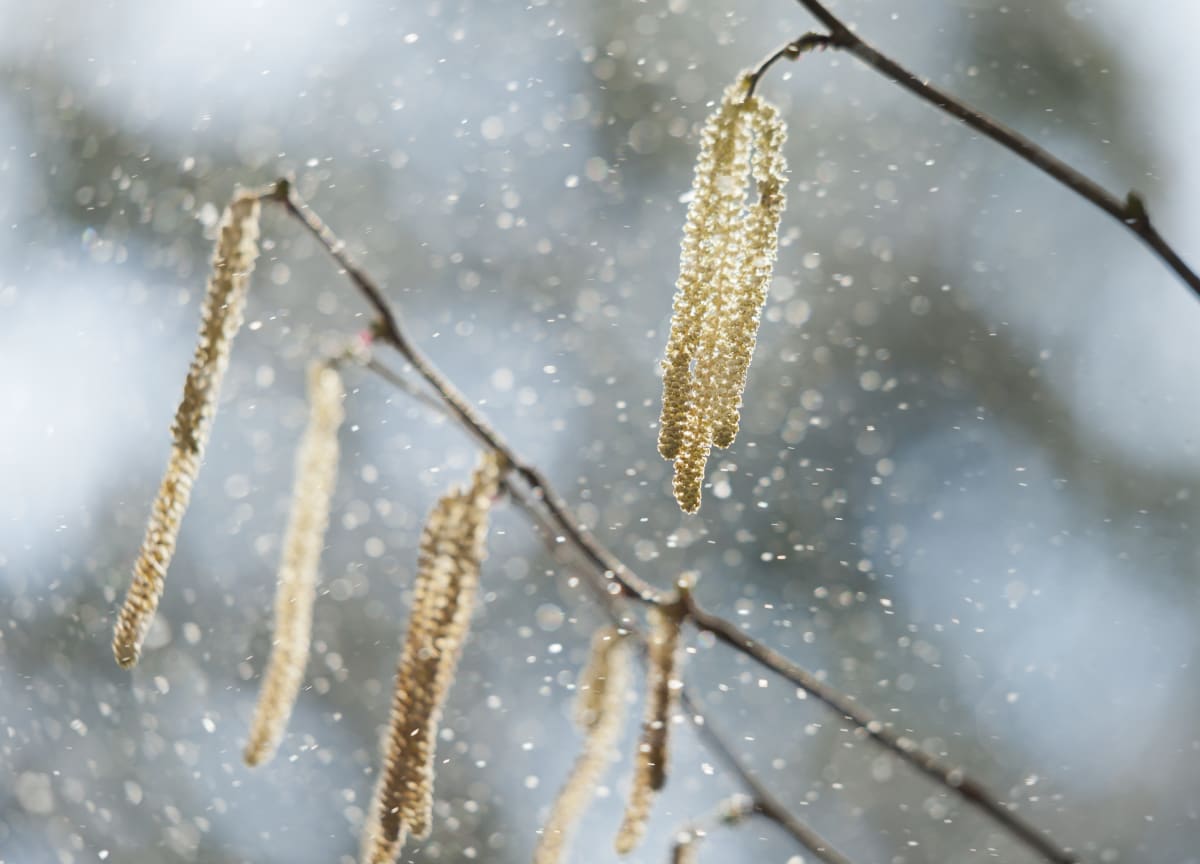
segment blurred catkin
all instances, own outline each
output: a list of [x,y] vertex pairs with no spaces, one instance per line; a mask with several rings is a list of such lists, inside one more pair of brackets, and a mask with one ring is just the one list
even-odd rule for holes
[[291,509],[283,543],[275,604],[274,642],[243,756],[248,765],[257,765],[272,758],[282,738],[302,682],[309,652],[318,567],[329,519],[330,500],[336,480],[338,456],[338,430],[344,418],[342,380],[336,369],[325,363],[312,364],[308,374],[309,419],[297,453]]
[[202,311],[202,318],[195,352],[185,383],[183,395],[172,426],[173,445],[163,482],[153,505],[141,551],[133,569],[132,581],[114,629],[113,649],[117,664],[128,669],[136,664],[163,590],[164,582],[208,437],[233,339],[241,325],[249,280],[258,252],[260,204],[256,196],[238,192],[223,215]]
[[[757,96],[747,96],[749,80],[745,74],[726,90],[721,103],[705,123],[681,247],[680,268],[664,365],[663,400],[658,444],[661,456],[675,461],[674,494],[683,510],[692,514],[699,509],[706,465],[712,446],[728,447],[736,437],[741,396],[776,256],[778,227],[784,205],[785,164],[781,150],[787,133],[777,109]],[[757,201],[748,203],[748,189],[752,176],[758,191]]]
[[499,455],[491,451],[483,457],[467,490],[455,489],[441,498],[429,515],[420,542],[418,568],[407,635],[398,668],[383,765],[369,819],[364,832],[363,857],[365,864],[391,864],[402,847],[407,834],[421,839],[429,834],[432,813],[435,749],[442,708],[454,677],[468,629],[486,540],[490,506],[498,491],[504,464]]
[[557,864],[563,857],[572,832],[592,798],[596,787],[615,755],[615,747],[625,719],[625,708],[630,676],[630,646],[614,627],[606,627],[597,632],[593,638],[589,663],[581,675],[576,702],[576,721],[586,735],[583,749],[555,800],[534,853],[534,864]]
[[655,794],[665,785],[669,747],[669,730],[679,693],[678,664],[679,645],[683,616],[679,607],[667,608],[651,607],[647,614],[649,629],[647,640],[647,690],[641,736],[637,752],[633,780],[623,820],[615,842],[616,851],[623,855],[633,850],[642,839]]

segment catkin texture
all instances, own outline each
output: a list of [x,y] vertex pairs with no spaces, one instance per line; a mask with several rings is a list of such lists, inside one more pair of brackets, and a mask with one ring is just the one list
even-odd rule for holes
[[746,146],[746,131],[736,93],[728,93],[704,127],[701,136],[701,149],[695,166],[691,201],[689,205],[681,244],[680,265],[664,367],[663,405],[659,433],[659,452],[665,459],[675,459],[682,444],[694,396],[694,385],[691,366],[700,344],[701,327],[714,295],[714,281],[720,268],[722,248],[727,244],[726,231],[733,226],[735,214],[729,214],[729,205],[746,187],[743,179],[725,172],[725,167],[733,161],[739,146]]
[[300,689],[309,652],[318,567],[328,525],[331,497],[336,480],[338,457],[338,430],[344,418],[342,380],[335,368],[319,362],[311,367],[308,374],[309,419],[297,453],[291,508],[284,539],[276,591],[274,642],[243,756],[247,765],[258,765],[272,758],[281,740]]
[[534,854],[534,864],[557,864],[563,857],[572,832],[591,800],[595,789],[615,755],[615,747],[623,726],[630,675],[630,646],[614,628],[608,627],[597,632],[592,641],[591,658],[580,678],[576,704],[576,721],[585,734],[584,746],[558,796],[545,823]]
[[233,338],[241,325],[249,280],[256,259],[260,205],[256,197],[239,192],[223,214],[202,312],[198,341],[172,428],[173,444],[167,468],[151,512],[140,554],[133,568],[132,581],[114,629],[113,650],[117,663],[125,669],[135,665],[158,605],[182,521],[207,442]]
[[[658,444],[661,456],[674,461],[673,493],[684,512],[698,511],[706,465],[713,446],[729,447],[737,434],[739,407],[776,256],[778,226],[783,212],[786,165],[781,151],[786,135],[778,110],[757,96],[747,96],[748,78],[744,75],[726,90],[722,102],[705,123],[681,247],[680,268],[664,365],[663,400]],[[752,177],[758,192],[755,202],[747,200]]]
[[719,397],[718,410],[714,425],[713,444],[725,449],[732,444],[738,431],[740,405],[760,321],[761,311],[766,301],[777,255],[778,229],[785,204],[786,164],[782,151],[787,132],[776,106],[753,97],[750,117],[755,141],[752,171],[759,196],[747,215],[744,225],[744,252],[730,305],[723,375],[718,388]]
[[678,700],[679,684],[677,669],[682,617],[652,606],[648,613],[649,634],[647,640],[648,653],[646,686],[647,690],[641,736],[637,752],[633,780],[624,817],[615,842],[616,851],[623,855],[633,850],[642,839],[655,794],[666,783],[670,723]]
[[467,635],[481,563],[484,556],[490,506],[498,491],[503,468],[499,455],[489,452],[483,459],[468,490],[455,489],[441,498],[428,517],[420,542],[418,568],[407,635],[396,676],[393,702],[381,773],[364,835],[363,854],[364,864],[391,864],[409,834],[419,839],[428,836],[432,814],[435,748],[442,708],[454,678],[463,643]]

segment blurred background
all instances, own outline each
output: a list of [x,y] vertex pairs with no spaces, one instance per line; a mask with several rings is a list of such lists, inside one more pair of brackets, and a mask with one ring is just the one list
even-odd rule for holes
[[[109,632],[169,449],[167,430],[190,358],[215,223],[235,184],[262,184],[287,171],[398,303],[414,336],[522,453],[533,455],[602,538],[660,586],[688,567],[703,571],[699,598],[962,765],[1089,862],[1200,862],[1200,700],[1196,661],[1200,311],[1194,298],[1121,227],[1019,161],[843,56],[822,53],[776,68],[760,89],[788,118],[790,179],[781,250],[736,444],[713,459],[701,515],[683,517],[669,494],[670,467],[655,454],[659,374],[699,124],[737,71],[815,23],[793,2],[685,0],[371,3],[216,0],[157,4],[0,1],[0,862],[351,862],[374,775],[423,518],[441,490],[465,478],[477,454],[459,432],[368,375],[350,372],[342,463],[305,688],[277,760],[253,771],[239,757],[270,640],[270,608],[309,359],[367,325],[366,308],[298,227],[268,210],[263,251],[211,442],[148,651],[132,675],[113,664]],[[833,7],[903,63],[1028,134],[1114,190],[1141,190],[1164,234],[1200,264],[1196,8],[1183,0],[939,0],[842,0]],[[433,838],[405,849],[404,861],[528,862],[540,824],[581,743],[569,719],[571,689],[600,613],[512,506],[496,514],[483,596],[445,724]],[[1030,861],[1027,852],[958,800],[847,731],[845,723],[721,648],[695,642],[686,677],[760,778],[858,863]],[[677,726],[671,780],[634,862],[665,862],[673,832],[739,788],[684,724]],[[635,722],[573,846],[572,861],[610,862],[635,742]],[[810,859],[771,823],[755,821],[712,836],[701,860],[797,864]]]

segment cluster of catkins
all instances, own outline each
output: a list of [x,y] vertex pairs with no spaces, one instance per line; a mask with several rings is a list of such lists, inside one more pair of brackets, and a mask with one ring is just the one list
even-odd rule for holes
[[[564,859],[571,833],[585,810],[608,764],[615,759],[614,747],[625,718],[625,705],[628,688],[628,638],[613,628],[603,628],[593,638],[591,659],[579,679],[576,716],[585,736],[583,749],[557,796],[535,850],[534,864],[557,864]],[[652,608],[648,612],[646,698],[632,781],[624,815],[614,844],[620,855],[629,854],[643,838],[655,794],[665,786],[667,776],[669,731],[678,704],[680,644],[684,605],[680,602]],[[687,591],[690,585],[681,581],[680,590]]]
[[[775,106],[748,92],[751,78],[744,75],[726,90],[721,103],[705,124],[681,248],[680,268],[664,365],[663,398],[658,445],[661,456],[674,462],[674,494],[682,510],[692,514],[699,509],[706,465],[712,447],[730,447],[738,431],[739,411],[762,308],[767,296],[777,250],[777,233],[785,202],[784,122]],[[757,199],[750,203],[748,194],[751,177],[757,188]]]
[[[675,462],[675,494],[684,511],[696,511],[710,446],[728,447],[736,436],[741,396],[775,256],[778,225],[784,202],[783,124],[775,108],[748,93],[748,77],[731,86],[705,128],[686,225],[665,372],[659,452]],[[441,715],[467,635],[485,550],[490,508],[510,466],[500,453],[487,451],[467,488],[454,488],[440,499],[424,524],[407,633],[399,663],[382,767],[363,835],[363,864],[395,862],[407,836],[426,838],[431,828],[435,752]],[[172,451],[114,634],[113,651],[122,668],[135,666],[163,591],[165,578],[210,430],[233,339],[242,322],[250,275],[258,254],[260,195],[241,191],[222,214],[198,341],[172,429]],[[309,420],[297,453],[291,512],[284,537],[277,583],[274,641],[243,756],[249,766],[268,761],[279,746],[302,683],[310,645],[317,576],[337,473],[339,428],[343,420],[344,388],[334,362],[313,364],[308,374]],[[631,650],[628,635],[609,627],[594,635],[591,660],[580,678],[578,720],[587,740],[543,827],[534,864],[553,864],[563,858],[571,833],[611,760],[624,722]],[[641,842],[654,795],[665,785],[670,724],[678,701],[681,628],[686,607],[681,596],[648,612],[646,700],[631,789],[615,846],[624,855]],[[757,200],[748,203],[749,178],[757,185]]]
[[[390,728],[372,814],[364,833],[364,862],[394,861],[407,833],[421,838],[429,832],[435,747],[442,706],[452,682],[469,623],[487,533],[489,509],[505,469],[502,458],[492,451],[484,456],[469,488],[447,493],[430,514],[422,536],[412,612],[398,671]],[[133,578],[114,629],[113,652],[124,669],[136,665],[163,591],[165,579],[211,427],[234,336],[242,323],[250,275],[256,259],[260,197],[245,192],[237,194],[222,216],[203,308],[199,337],[172,430],[173,444],[167,470],[151,513],[143,546],[133,569]],[[327,530],[338,461],[338,430],[344,418],[344,388],[334,362],[313,363],[308,374],[309,419],[297,453],[291,510],[283,541],[275,605],[274,641],[243,755],[249,766],[269,761],[279,746],[300,689],[309,653],[318,568]]]
[[[260,196],[240,191],[223,213],[202,311],[199,337],[172,428],[173,444],[165,475],[152,509],[141,552],[133,568],[133,578],[114,628],[113,649],[117,662],[126,669],[136,665],[160,599],[185,512],[209,436],[233,339],[242,324],[250,277],[258,254]],[[244,753],[246,764],[255,765],[270,759],[280,743],[300,688],[310,648],[313,606],[319,561],[329,520],[330,501],[337,474],[339,428],[343,420],[344,391],[340,376],[332,364],[322,362],[311,365],[308,375],[309,420],[297,453],[290,515],[283,541],[275,606],[275,638]]]

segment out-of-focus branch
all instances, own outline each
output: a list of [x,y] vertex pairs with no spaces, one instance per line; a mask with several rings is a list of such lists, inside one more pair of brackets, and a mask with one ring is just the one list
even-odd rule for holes
[[[316,237],[343,270],[377,314],[376,339],[398,351],[441,402],[447,414],[483,445],[499,452],[511,467],[505,488],[513,490],[513,475],[523,483],[530,502],[544,507],[551,529],[602,579],[606,595],[658,606],[675,602],[673,592],[663,592],[640,577],[590,532],[553,488],[543,473],[513,450],[474,406],[410,339],[380,286],[350,259],[343,244],[284,179],[261,193],[263,199],[280,203]],[[915,741],[896,733],[858,706],[854,699],[741,631],[733,622],[706,611],[691,598],[687,600],[687,617],[721,641],[811,695],[864,731],[870,738],[974,806],[1053,864],[1073,864],[1077,859],[1060,848],[961,770],[918,746]]]
[[1200,277],[1160,233],[1152,221],[1144,201],[1136,191],[1130,191],[1122,198],[1112,194],[1095,181],[1020,133],[926,81],[863,39],[819,0],[797,1],[827,29],[827,33],[807,33],[786,44],[768,56],[753,73],[752,86],[757,85],[759,77],[780,59],[795,59],[815,47],[838,49],[853,55],[878,73],[1024,159],[1116,220],[1140,239],[1196,296],[1200,298]]
[[832,846],[829,842],[800,820],[751,773],[705,716],[700,705],[686,690],[681,696],[681,704],[710,750],[737,776],[742,784],[751,793],[753,810],[776,823],[800,843],[810,849],[817,858],[825,864],[852,864],[851,860]]

